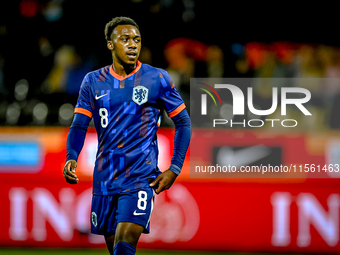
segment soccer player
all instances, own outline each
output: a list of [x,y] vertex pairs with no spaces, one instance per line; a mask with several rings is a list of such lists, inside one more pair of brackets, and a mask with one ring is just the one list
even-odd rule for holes
[[[108,49],[112,52],[113,64],[87,74],[81,85],[78,102],[75,108],[75,115],[67,139],[67,160],[63,172],[66,181],[71,184],[77,184],[79,180],[75,173],[77,165],[78,156],[82,148],[89,122],[93,118],[98,137],[98,148],[93,176],[93,193],[91,211],[91,233],[104,235],[110,254],[135,254],[137,243],[141,233],[148,233],[150,217],[153,207],[154,193],[158,194],[171,187],[181,170],[191,135],[191,126],[189,117],[184,104],[169,75],[165,70],[153,67],[138,61],[141,48],[141,36],[138,25],[131,19],[126,17],[116,17],[106,24],[105,33]],[[169,169],[162,173],[157,167],[158,151],[156,132],[158,128],[163,110],[165,110],[175,125],[174,151]]]

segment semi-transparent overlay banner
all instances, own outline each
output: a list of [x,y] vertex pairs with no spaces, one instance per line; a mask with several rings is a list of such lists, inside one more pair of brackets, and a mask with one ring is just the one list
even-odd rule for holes
[[340,116],[338,109],[340,109],[340,79],[321,78],[195,78],[190,80],[190,113],[193,129],[190,150],[190,178],[336,178],[340,177]]

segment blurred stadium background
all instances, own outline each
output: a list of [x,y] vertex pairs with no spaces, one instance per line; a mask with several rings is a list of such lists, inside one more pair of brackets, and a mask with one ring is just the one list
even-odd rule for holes
[[[338,110],[340,106],[340,86],[337,80],[324,78],[340,78],[340,37],[335,35],[337,31],[334,27],[336,15],[331,12],[332,6],[324,6],[313,9],[308,6],[281,6],[274,8],[231,4],[223,1],[166,0],[84,1],[74,0],[16,0],[0,2],[0,221],[0,254],[51,254],[106,253],[104,240],[89,233],[89,223],[91,191],[91,174],[96,146],[96,136],[92,122],[78,165],[78,174],[81,181],[76,187],[65,184],[61,171],[65,161],[67,132],[72,120],[80,84],[85,74],[112,62],[104,37],[104,25],[115,16],[130,16],[140,25],[143,46],[140,61],[168,70],[185,102],[190,107],[190,77],[281,78],[321,78],[305,86],[314,96],[308,105],[314,116],[288,133],[278,127],[271,130],[261,129],[254,131],[248,128],[225,130],[226,138],[214,146],[206,137],[202,139],[202,146],[228,147],[233,150],[264,144],[272,151],[268,158],[275,164],[340,164],[340,120]],[[188,155],[182,173],[173,187],[156,198],[156,204],[151,223],[151,234],[141,237],[138,254],[214,254],[218,252],[230,254],[270,253],[291,254],[340,254],[339,223],[340,184],[335,173],[320,179],[311,178],[287,179],[190,179],[190,155]],[[160,168],[165,169],[171,160],[173,132],[171,119],[165,118],[159,131],[160,157]],[[271,100],[271,85],[257,84],[253,87],[258,106],[266,110]],[[194,128],[194,134],[200,136],[200,130]],[[211,152],[212,159],[217,152]]]

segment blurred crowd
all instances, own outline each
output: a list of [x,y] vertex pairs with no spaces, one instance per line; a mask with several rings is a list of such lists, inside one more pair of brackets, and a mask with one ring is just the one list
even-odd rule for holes
[[[112,63],[111,55],[107,49],[104,34],[105,24],[115,16],[130,16],[139,24],[143,40],[140,58],[141,62],[165,69],[169,72],[186,104],[190,109],[190,77],[298,78],[320,78],[306,84],[300,83],[296,86],[308,88],[313,95],[310,105],[314,117],[303,128],[315,130],[336,129],[340,128],[340,119],[335,115],[340,101],[340,84],[335,80],[322,78],[340,78],[340,52],[337,46],[318,43],[286,41],[271,41],[267,37],[265,42],[258,42],[242,37],[226,37],[221,30],[221,19],[211,24],[206,22],[219,15],[200,1],[188,0],[153,0],[99,1],[84,4],[81,0],[20,0],[2,2],[0,7],[0,125],[7,126],[67,126],[71,123],[81,81],[86,73]],[[258,82],[253,84],[259,109],[267,109],[272,95],[271,83]],[[171,121],[165,117],[163,127],[172,125]]]
[[[254,91],[258,99],[257,102],[259,109],[269,109],[272,102],[272,83],[275,82],[275,87],[287,87],[291,86],[308,89],[311,93],[311,100],[306,104],[313,117],[306,117],[297,108],[293,111],[287,113],[287,118],[292,118],[301,120],[300,128],[304,130],[319,130],[336,129],[340,128],[340,119],[337,115],[337,110],[340,106],[340,48],[338,47],[321,44],[312,44],[288,42],[283,42],[264,43],[252,42],[241,45],[236,43],[232,45],[232,53],[238,56],[235,64],[235,68],[240,75],[245,77],[264,78],[268,79],[255,79],[253,86]],[[280,81],[276,78],[292,78]]]

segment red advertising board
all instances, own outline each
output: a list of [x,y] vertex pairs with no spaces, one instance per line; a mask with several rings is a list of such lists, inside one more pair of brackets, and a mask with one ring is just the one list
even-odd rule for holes
[[[239,251],[331,252],[339,253],[340,249],[339,240],[339,210],[340,192],[339,188],[306,183],[290,185],[282,184],[256,184],[193,182],[178,182],[169,190],[156,197],[156,203],[151,222],[151,233],[141,237],[140,247],[148,248]],[[0,242],[1,246],[81,247],[104,246],[104,238],[89,234],[90,223],[89,218],[90,212],[91,188],[81,184],[71,187],[64,185],[34,185],[30,184],[15,186],[8,184],[1,184],[2,204]]]
[[[189,178],[188,156],[185,168],[173,187],[157,196],[151,222],[151,234],[141,236],[139,247],[144,248],[268,252],[297,252],[340,253],[339,230],[340,184],[336,178],[311,179],[307,178],[289,179],[227,179]],[[68,185],[62,177],[61,170],[65,160],[65,145],[67,129],[22,129],[0,130],[0,150],[7,151],[7,158],[13,157],[12,162],[0,157],[0,201],[1,205],[0,218],[0,246],[71,247],[105,247],[103,237],[90,234],[91,177],[86,159],[79,159],[78,171],[80,179],[79,185]],[[333,139],[338,134],[318,135],[299,134],[293,136],[280,133],[272,136],[273,140],[282,147],[285,155],[282,160],[283,164],[299,163],[295,159],[299,159],[300,164],[313,160],[318,164],[325,164],[334,158],[331,154],[337,149],[337,144],[329,145],[329,139]],[[160,144],[161,157],[169,162],[172,153],[171,140],[173,136],[173,130],[161,129],[158,136],[164,140]],[[242,146],[252,146],[257,142],[262,142],[264,133],[254,133],[239,131],[238,136],[248,137]],[[10,151],[19,151],[30,146],[32,159],[15,159]],[[82,153],[90,153],[93,140],[94,131],[90,130]],[[231,137],[224,145],[233,146],[241,146]],[[295,156],[296,152],[288,148],[299,148],[301,155]],[[201,146],[208,145],[209,141],[202,139]]]

